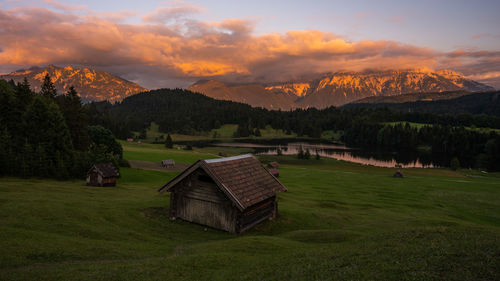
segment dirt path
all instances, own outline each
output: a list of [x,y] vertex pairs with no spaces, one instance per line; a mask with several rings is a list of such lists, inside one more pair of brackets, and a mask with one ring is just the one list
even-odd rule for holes
[[132,168],[148,170],[160,171],[164,172],[181,171],[185,169],[189,166],[188,164],[180,163],[176,163],[174,167],[170,167],[166,168],[161,166],[160,162],[154,162],[138,160],[129,160],[131,167]]

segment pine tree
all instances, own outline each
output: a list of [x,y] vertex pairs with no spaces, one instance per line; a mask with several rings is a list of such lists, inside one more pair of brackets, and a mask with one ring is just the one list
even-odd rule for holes
[[302,146],[299,147],[298,156],[297,154],[298,158],[299,159],[304,159],[304,151],[302,147]]
[[455,171],[460,168],[460,163],[457,157],[454,157],[450,162],[450,168],[454,171]]
[[165,142],[165,147],[167,148],[171,148],[169,149],[173,148],[173,142],[171,137],[170,134],[168,134]]
[[51,80],[51,78],[48,73],[47,73],[42,84],[40,93],[42,96],[52,100],[56,98],[57,92],[53,83]]
[[82,151],[87,151],[89,146],[89,139],[87,129],[88,125],[87,116],[82,105],[81,100],[73,86],[68,89],[67,95],[63,95],[57,96],[56,100],[65,119],[67,125],[69,129],[73,145],[75,149]]
[[17,97],[22,104],[27,105],[31,102],[33,97],[33,93],[31,90],[30,85],[26,77],[25,76],[22,83],[18,83],[16,87],[16,93]]
[[311,154],[309,150],[310,149],[306,149],[305,153],[304,154],[304,159],[310,159]]

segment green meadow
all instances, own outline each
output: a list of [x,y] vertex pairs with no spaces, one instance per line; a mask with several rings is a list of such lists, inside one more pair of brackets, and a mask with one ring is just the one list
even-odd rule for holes
[[[300,160],[290,156],[267,156],[260,158],[263,163],[276,160],[280,162],[280,179],[288,188],[288,192],[279,194],[279,218],[263,223],[240,236],[177,220],[168,220],[169,194],[157,194],[157,189],[178,173],[122,168],[118,186],[105,188],[87,187],[83,180],[65,181],[34,179],[0,178],[0,280],[500,280],[500,175],[466,170],[455,172],[443,169],[403,169],[404,178],[392,178],[393,169],[364,166],[330,159]],[[165,148],[161,145],[124,143],[124,158],[131,160],[156,161],[172,159],[180,163],[191,163],[201,158],[214,158],[222,149],[231,155],[249,152],[224,148],[196,148],[192,151]]]

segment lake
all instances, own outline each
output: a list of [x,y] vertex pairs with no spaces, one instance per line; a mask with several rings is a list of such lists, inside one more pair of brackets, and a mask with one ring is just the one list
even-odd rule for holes
[[303,142],[296,142],[280,145],[274,145],[247,143],[217,143],[216,146],[233,147],[254,148],[256,154],[276,155],[279,147],[284,155],[297,155],[301,147],[304,151],[309,150],[311,154],[311,158],[315,157],[316,153],[323,157],[331,158],[356,163],[381,167],[394,167],[399,164],[402,168],[431,168],[436,167],[429,158],[417,153],[409,153],[403,152],[393,153],[374,151],[370,151],[351,148],[343,145],[327,144],[314,144]]

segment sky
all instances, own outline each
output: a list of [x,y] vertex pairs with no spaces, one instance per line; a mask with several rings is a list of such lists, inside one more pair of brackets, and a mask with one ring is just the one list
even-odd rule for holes
[[106,71],[137,83],[149,89],[164,87],[186,87],[199,79],[217,79],[230,82],[265,82],[303,79],[324,73],[345,70],[430,68],[435,69],[449,69],[500,89],[500,1],[423,0],[417,1],[322,1],[318,0],[300,1],[220,1],[155,1],[151,0],[131,1],[80,1],[38,0],[34,1],[0,0],[0,73],[7,73],[22,68],[48,65],[86,67]]

